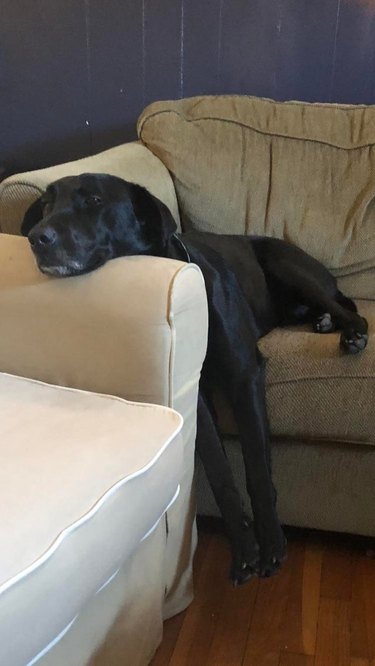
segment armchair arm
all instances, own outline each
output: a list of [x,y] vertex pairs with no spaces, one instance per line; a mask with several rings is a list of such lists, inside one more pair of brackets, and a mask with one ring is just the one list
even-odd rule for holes
[[18,174],[9,177],[0,184],[0,232],[19,235],[24,214],[30,204],[39,197],[48,184],[64,176],[75,175],[86,172],[108,173],[142,185],[166,204],[171,211],[178,225],[180,224],[177,201],[173,183],[168,171],[161,161],[147,148],[138,142],[131,142],[116,147],[95,155],[71,162],[35,171]]
[[37,269],[25,238],[2,234],[0,240],[0,371],[33,378],[57,384],[121,396],[127,399],[167,405],[179,411],[184,419],[184,470],[179,497],[168,515],[168,526],[165,585],[169,593],[165,610],[166,617],[182,610],[192,599],[192,584],[191,567],[195,544],[194,517],[195,507],[192,488],[197,395],[200,372],[206,349],[208,325],[206,295],[202,275],[197,266],[167,259],[151,257],[131,257],[115,259],[96,271],[80,277],[57,279],[42,275]]

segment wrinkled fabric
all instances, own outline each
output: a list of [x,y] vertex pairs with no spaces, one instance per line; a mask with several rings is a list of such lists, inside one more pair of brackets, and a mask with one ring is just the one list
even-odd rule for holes
[[154,155],[138,142],[129,142],[115,147],[98,154],[70,162],[34,171],[17,174],[9,177],[0,184],[0,231],[9,234],[20,234],[20,227],[27,208],[37,199],[50,183],[62,177],[87,173],[107,173],[144,186],[167,205],[171,211],[178,226],[179,216],[175,192],[171,179],[165,166]]
[[[216,233],[255,234],[275,236],[295,243],[324,263],[338,278],[339,288],[354,299],[375,299],[375,107],[330,105],[293,102],[282,103],[242,96],[217,96],[154,103],[145,109],[138,122],[138,133],[141,140],[169,169],[176,189],[183,229],[194,228]],[[370,338],[367,350],[357,358],[340,354],[338,334],[318,335],[307,328],[274,330],[258,343],[266,360],[267,404],[273,440],[273,475],[278,494],[278,508],[282,522],[299,526],[375,535],[373,508],[375,504],[374,485],[375,465],[374,448],[375,353],[374,349],[375,303],[359,301],[360,310],[370,321]],[[231,436],[226,447],[246,508],[250,511],[236,426],[227,404],[218,394],[215,402],[222,431]],[[201,466],[197,461],[198,513],[217,516],[218,510]]]
[[138,133],[141,140],[170,170],[176,189],[184,228],[194,228],[217,233],[262,234],[282,238],[297,244],[339,275],[353,276],[346,283],[348,294],[358,297],[375,297],[375,287],[361,282],[361,272],[375,267],[375,107],[344,106],[290,102],[283,103],[243,96],[217,96],[153,103],[145,109],[138,122]]

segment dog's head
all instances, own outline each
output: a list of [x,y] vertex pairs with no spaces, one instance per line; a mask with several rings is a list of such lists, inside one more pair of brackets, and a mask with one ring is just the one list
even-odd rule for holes
[[176,231],[176,224],[168,208],[158,199],[152,195],[143,187],[106,174],[83,174],[62,178],[49,185],[45,193],[29,207],[25,215],[21,228],[22,235],[27,236],[41,272],[57,276],[68,276],[86,273],[102,265],[113,257],[144,254],[165,256],[169,238]]

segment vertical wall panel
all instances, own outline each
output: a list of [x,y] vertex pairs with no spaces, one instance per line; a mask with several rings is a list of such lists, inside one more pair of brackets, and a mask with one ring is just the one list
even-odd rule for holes
[[335,59],[331,95],[331,100],[337,102],[347,102],[363,104],[375,102],[375,2],[370,0],[341,0],[338,22]]
[[242,0],[223,0],[219,80],[220,90],[227,93],[243,93],[262,96],[274,97],[276,92],[275,77],[277,58],[277,25],[279,17],[279,3],[274,0],[253,0],[249,2]]
[[206,0],[203,9],[201,0],[186,0],[184,7],[184,95],[188,96],[204,94],[216,94],[220,92],[219,77],[220,73],[222,18],[224,0]]
[[84,13],[82,3],[75,0],[67,0],[56,2],[49,0],[36,0],[32,3],[21,0],[0,0],[0,125],[2,129],[0,149],[0,163],[5,171],[33,168],[60,161],[68,156],[73,159],[89,150],[89,137],[85,124],[87,109],[87,95],[85,45],[82,36],[84,29]]
[[183,93],[183,18],[184,0],[141,0],[144,12],[144,68],[145,74],[144,97],[144,105],[159,99],[172,99],[181,97]]
[[335,40],[338,12],[339,0],[280,0],[281,6],[278,27],[278,55],[276,68],[277,74],[277,98],[282,100],[293,99],[326,102],[330,100],[333,65],[335,50]]
[[91,108],[89,121],[92,138],[92,148],[95,153],[107,147],[109,143],[114,145],[136,137],[134,122],[143,104],[143,60],[142,56],[143,32],[142,3],[138,1],[110,0],[86,0],[87,15],[86,26],[87,54],[89,73],[90,103]]

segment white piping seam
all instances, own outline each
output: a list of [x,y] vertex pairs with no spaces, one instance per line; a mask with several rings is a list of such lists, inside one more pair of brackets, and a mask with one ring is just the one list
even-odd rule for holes
[[31,661],[27,662],[26,666],[32,666],[50,651],[52,647],[54,647],[65,635],[69,630],[76,620],[78,616],[78,613],[65,628],[41,651],[34,657]]
[[[39,385],[54,390],[81,394],[89,396],[103,398],[112,401],[120,402],[126,405],[137,406],[135,407],[150,409],[154,411],[162,411],[168,413],[172,412],[179,420],[183,420],[183,418],[179,412],[168,406],[160,405],[152,403],[128,400],[115,395],[102,393],[64,386],[60,386],[55,384],[42,381],[20,375],[4,372],[0,372],[0,376],[8,377],[11,379],[24,381],[28,383]],[[180,428],[175,434],[180,431],[181,427]]]
[[165,514],[170,508],[173,504],[177,498],[180,492],[180,484],[179,484],[175,493],[172,499],[164,510],[163,512],[155,523],[148,532],[144,535],[140,541],[140,543],[141,543],[149,537],[155,530],[159,524]]
[[[65,635],[77,619],[79,615],[78,613],[65,628],[44,648],[30,661],[28,662],[26,666],[32,666],[42,657],[54,647]],[[142,538],[139,543],[141,543],[145,540],[155,531],[163,517],[176,500],[180,492],[180,486],[179,484],[174,495],[158,519],[146,534]],[[121,567],[119,567],[95,593],[95,596],[99,594],[102,590],[110,584],[120,571]]]
[[[144,541],[155,531],[164,515],[174,503],[178,496],[180,491],[180,486],[179,484],[173,497],[157,520],[144,536],[142,538],[139,543],[141,543]],[[99,589],[95,592],[95,596],[98,594],[113,580],[120,570],[120,566],[109,578],[108,580],[101,585]]]
[[108,489],[89,511],[85,513],[82,517],[63,530],[43,555],[38,558],[35,562],[18,574],[14,576],[0,586],[0,594],[1,594],[39,567],[56,551],[61,542],[65,539],[67,535],[74,531],[80,526],[86,522],[95,515],[108,498],[112,496],[118,489],[126,483],[148,471],[161,456],[169,445],[181,431],[183,420],[180,415],[180,424],[173,434],[169,437],[162,447],[150,462],[141,469],[122,479]]
[[120,570],[121,567],[120,567],[103,583],[95,593],[94,596],[98,595],[101,591],[107,587],[110,583],[117,575]]

